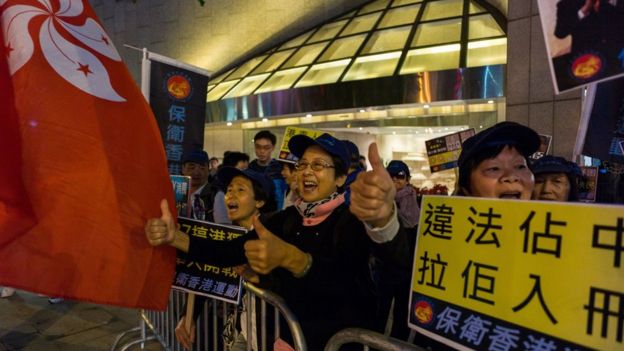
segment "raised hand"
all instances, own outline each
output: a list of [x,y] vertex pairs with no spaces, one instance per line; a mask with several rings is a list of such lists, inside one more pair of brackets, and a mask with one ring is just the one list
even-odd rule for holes
[[285,242],[266,229],[258,218],[254,216],[253,221],[254,228],[259,238],[260,239],[247,241],[244,246],[249,265],[254,271],[263,274],[267,274],[277,267],[283,266],[288,255],[291,245]]
[[160,205],[162,214],[160,218],[153,218],[148,220],[145,227],[145,231],[148,242],[153,246],[157,246],[165,244],[172,244],[175,238],[176,228],[175,222],[169,208],[167,200],[163,198]]
[[368,223],[374,227],[383,227],[390,221],[394,204],[396,190],[389,174],[383,165],[375,142],[369,146],[368,160],[372,166],[372,170],[367,172],[361,172],[356,179],[351,185],[351,198],[350,211],[359,219]]
[[183,316],[178,323],[175,329],[176,338],[181,345],[187,350],[191,350],[195,339],[195,333],[196,328],[195,321],[191,321],[191,325],[190,334],[186,329],[185,324],[185,320],[186,316]]

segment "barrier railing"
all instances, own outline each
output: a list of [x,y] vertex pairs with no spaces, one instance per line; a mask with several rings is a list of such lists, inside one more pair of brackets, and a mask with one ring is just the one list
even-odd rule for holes
[[[168,351],[180,351],[184,348],[178,343],[175,337],[175,328],[180,318],[185,312],[184,305],[186,293],[172,289],[166,311],[156,311],[140,310],[140,325],[118,335],[110,351],[125,351],[137,346],[143,350],[147,342],[157,340]],[[248,282],[242,282],[247,293],[244,297],[247,301],[245,306],[251,306],[254,297],[260,298],[260,311],[255,313],[260,317],[260,330],[258,334],[261,342],[258,346],[261,351],[267,350],[266,338],[267,328],[266,314],[267,303],[274,308],[274,338],[277,339],[280,335],[280,318],[284,319],[292,335],[295,351],[307,351],[305,339],[296,317],[290,310],[281,297],[269,291],[261,289]],[[209,299],[196,323],[196,339],[192,350],[203,351],[229,350],[227,346],[222,342],[221,335],[228,314],[236,309],[236,305],[213,299]],[[253,335],[251,318],[247,318],[248,324],[240,327],[247,329],[246,335]],[[246,349],[251,350],[252,339],[248,337]]]
[[324,351],[338,351],[342,345],[349,343],[357,343],[363,345],[363,350],[368,351],[370,347],[374,348],[381,351],[428,351],[421,347],[407,343],[373,331],[359,328],[348,328],[340,331],[332,336],[325,347]]

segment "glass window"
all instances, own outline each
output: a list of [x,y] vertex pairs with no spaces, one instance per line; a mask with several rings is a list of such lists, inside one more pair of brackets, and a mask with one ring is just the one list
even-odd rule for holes
[[469,5],[469,13],[471,14],[485,12],[485,9],[484,9],[479,5],[471,1]]
[[387,11],[380,23],[379,28],[383,28],[413,23],[417,15],[421,5],[413,5],[394,9]]
[[252,74],[256,74],[268,72],[273,71],[279,67],[296,49],[289,49],[291,50],[280,51],[275,53],[268,58],[253,71]]
[[335,60],[354,56],[360,46],[363,42],[366,36],[364,33],[360,35],[352,36],[346,38],[342,38],[337,40],[333,42],[318,60],[320,62]]
[[498,39],[486,40],[471,42],[468,43],[467,62],[467,67],[483,66],[487,65],[506,64],[507,42],[507,38],[500,38]]
[[357,58],[343,80],[344,81],[366,79],[378,77],[390,76],[393,74],[401,55],[400,51],[394,52],[375,55],[362,57]]
[[412,42],[412,47],[426,46],[428,45],[441,44],[460,41],[462,22],[460,18],[457,19],[438,21],[419,24]]
[[290,88],[293,84],[303,73],[306,69],[306,67],[301,67],[275,72],[255,93],[260,93],[264,92],[281,90]]
[[209,82],[212,84],[213,83],[215,84],[220,82],[231,73],[234,71],[234,68],[233,68],[228,71],[224,73],[223,73],[218,76],[214,78],[210,78]]
[[303,77],[296,85],[296,87],[301,87],[333,83],[337,82],[339,78],[352,59],[343,60],[313,65]]
[[498,36],[504,35],[504,33],[492,16],[488,14],[483,15],[473,16],[469,16],[469,40],[483,38]]
[[380,52],[403,49],[412,26],[405,26],[403,27],[393,28],[374,32],[366,44],[363,50],[363,54]]
[[246,62],[233,72],[233,74],[227,78],[230,79],[235,79],[244,77],[250,73],[256,66],[266,58],[266,55],[262,55],[264,56],[259,56],[252,59]]
[[371,30],[377,21],[381,14],[381,12],[379,12],[368,15],[356,17],[349,23],[345,29],[341,34],[341,36],[358,33],[369,31]]
[[235,87],[226,94],[223,98],[229,98],[241,96],[251,95],[256,88],[270,75],[268,73],[260,75],[251,76],[244,79]]
[[460,44],[447,45],[427,48],[410,50],[407,54],[406,58],[401,69],[400,74],[407,74],[419,72],[432,71],[458,68],[459,66]]
[[388,4],[389,0],[378,0],[376,1],[371,3],[367,5],[362,7],[358,13],[359,15],[368,13],[381,10],[385,8],[386,8],[387,4]]
[[433,2],[433,1],[427,3],[423,15],[422,20],[425,21],[438,19],[452,17],[461,16],[463,12],[463,0],[441,0]]
[[392,6],[393,7],[410,4],[415,3],[420,3],[424,0],[394,0]]
[[310,39],[307,43],[311,43],[326,40],[333,38],[337,35],[347,22],[347,20],[341,20],[341,21],[329,23],[320,28]]
[[283,44],[280,48],[280,50],[287,49],[285,48],[290,48],[302,45],[306,40],[308,38],[309,38],[313,31],[308,31],[310,32],[305,33],[290,40]]
[[322,43],[314,44],[301,47],[298,50],[286,63],[282,68],[287,68],[309,64],[313,62],[323,49],[327,46],[328,42],[324,42]]
[[215,101],[219,99],[231,88],[241,80],[237,79],[232,81],[223,82],[219,84],[209,92],[207,96],[207,100],[208,102],[213,101]]

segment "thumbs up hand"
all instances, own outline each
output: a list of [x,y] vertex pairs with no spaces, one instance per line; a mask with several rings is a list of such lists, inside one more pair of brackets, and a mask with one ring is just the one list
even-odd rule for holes
[[369,153],[368,157],[373,169],[367,172],[361,172],[356,179],[351,185],[351,196],[350,211],[359,219],[366,222],[374,227],[383,227],[390,221],[393,209],[396,190],[389,174],[383,165],[375,142],[369,146]]
[[305,268],[308,263],[308,255],[293,245],[286,242],[269,231],[264,226],[257,217],[253,217],[253,222],[254,228],[260,239],[247,241],[244,246],[249,265],[254,271],[263,274],[267,274],[277,267],[282,267],[290,271],[295,274],[301,273]]
[[148,242],[153,246],[157,246],[165,244],[172,244],[175,238],[176,228],[175,222],[169,208],[167,200],[163,199],[160,204],[162,214],[160,218],[153,218],[148,220],[145,227],[145,231]]

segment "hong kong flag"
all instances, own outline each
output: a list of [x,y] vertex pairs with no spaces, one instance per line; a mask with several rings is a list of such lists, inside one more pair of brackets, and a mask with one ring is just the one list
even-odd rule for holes
[[0,0],[0,207],[0,286],[9,286],[54,296],[123,306],[161,309],[165,307],[173,273],[175,253],[171,248],[150,248],[143,231],[147,218],[160,216],[159,199],[166,198],[173,204],[172,186],[168,177],[165,154],[154,117],[120,57],[86,0]]

